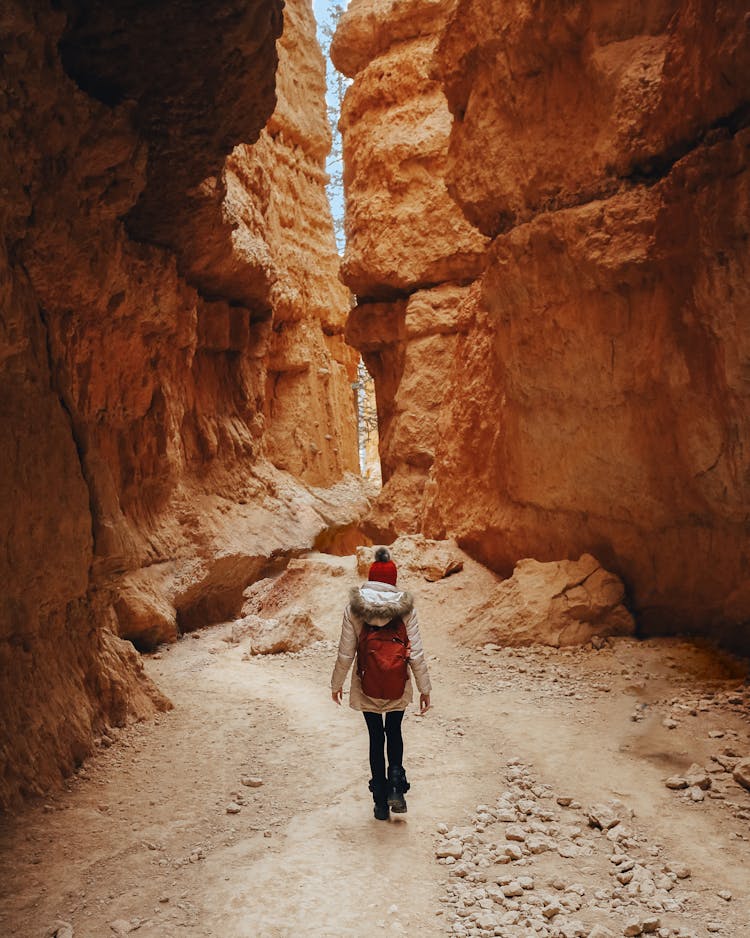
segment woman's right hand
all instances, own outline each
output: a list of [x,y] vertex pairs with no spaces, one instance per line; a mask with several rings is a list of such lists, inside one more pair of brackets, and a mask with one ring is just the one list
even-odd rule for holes
[[341,705],[343,693],[341,689],[337,691],[332,691],[331,695],[334,703]]

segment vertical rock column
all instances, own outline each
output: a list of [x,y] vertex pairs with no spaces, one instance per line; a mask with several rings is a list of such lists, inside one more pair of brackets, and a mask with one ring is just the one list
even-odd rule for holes
[[452,2],[380,2],[352,0],[338,27],[330,52],[335,66],[354,80],[345,97],[340,123],[343,138],[347,244],[342,277],[358,298],[348,322],[347,339],[361,351],[376,384],[380,431],[380,451],[384,488],[370,518],[373,535],[384,538],[419,528],[424,485],[433,461],[437,442],[437,420],[458,335],[468,326],[461,306],[471,283],[480,271],[486,239],[469,225],[447,193],[444,177],[450,116],[442,89],[430,74],[439,33],[453,7]]
[[477,298],[477,328],[459,350],[422,523],[431,534],[450,529],[474,554],[504,572],[523,555],[549,560],[590,551],[624,577],[644,630],[693,629],[747,648],[750,616],[750,385],[749,196],[750,35],[744,4],[669,0],[654,4],[578,4],[566,10],[544,0],[521,6],[500,0],[461,0],[443,35],[437,59],[454,119],[448,155],[447,186],[466,214],[492,241]]

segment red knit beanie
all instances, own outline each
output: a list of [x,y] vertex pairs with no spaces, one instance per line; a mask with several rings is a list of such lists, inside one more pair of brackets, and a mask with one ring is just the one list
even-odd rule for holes
[[381,582],[388,583],[395,586],[397,581],[397,569],[393,561],[389,560],[384,562],[378,560],[370,565],[368,576],[368,580],[374,582]]

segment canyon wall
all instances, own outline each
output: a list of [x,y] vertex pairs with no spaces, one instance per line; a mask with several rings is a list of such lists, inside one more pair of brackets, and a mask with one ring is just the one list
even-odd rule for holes
[[468,223],[448,193],[444,181],[451,120],[443,88],[430,76],[439,32],[448,18],[449,3],[375,3],[352,0],[337,29],[330,53],[336,68],[355,79],[346,95],[339,124],[343,135],[347,241],[342,274],[360,301],[348,319],[347,338],[360,350],[376,386],[383,489],[370,516],[370,531],[379,540],[419,530],[422,496],[438,443],[438,415],[456,345],[468,322],[459,312],[461,298],[480,271],[487,239]]
[[[643,630],[693,630],[747,648],[750,641],[750,332],[748,171],[750,32],[743,4],[676,0],[652,3],[515,4],[506,0],[460,0],[452,2],[353,0],[337,34],[337,63],[355,77],[348,109],[382,81],[381,97],[395,101],[394,124],[411,120],[402,92],[405,64],[398,58],[414,42],[436,49],[424,68],[436,96],[445,94],[452,116],[449,138],[431,176],[488,242],[481,267],[427,288],[420,271],[388,283],[394,294],[384,300],[385,253],[400,267],[404,251],[423,252],[420,228],[392,229],[375,255],[357,229],[371,196],[358,180],[355,167],[377,157],[386,188],[396,219],[422,209],[409,186],[395,179],[401,160],[383,140],[341,119],[351,163],[347,169],[348,281],[359,297],[348,331],[375,369],[383,427],[381,442],[386,485],[371,522],[381,538],[417,528],[432,537],[455,536],[467,551],[507,576],[520,557],[552,560],[590,552],[623,577]],[[435,332],[455,335],[450,349],[407,365],[424,337],[409,326],[410,309]],[[425,318],[424,298],[442,291],[447,303]],[[365,30],[376,10],[386,23],[392,9],[394,29]],[[420,139],[426,120],[421,115],[404,139]],[[421,464],[413,449],[426,436],[430,442]],[[399,427],[411,428],[406,446],[398,439]],[[455,258],[456,238],[444,257]]]
[[0,435],[3,601],[0,616],[0,806],[59,783],[90,752],[95,734],[170,705],[145,678],[129,638],[143,649],[239,610],[247,583],[312,544],[327,527],[346,523],[364,503],[357,481],[356,425],[352,391],[357,356],[342,341],[350,295],[337,279],[338,261],[325,189],[324,160],[331,138],[325,115],[323,64],[309,0],[228,0],[223,4],[116,2],[6,3],[0,15],[0,186]]

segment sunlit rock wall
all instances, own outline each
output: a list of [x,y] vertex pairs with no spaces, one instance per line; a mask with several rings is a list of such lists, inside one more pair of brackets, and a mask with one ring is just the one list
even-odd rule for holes
[[[218,6],[125,0],[87,4],[64,0],[53,8],[41,1],[5,4],[0,15],[0,177],[4,197],[0,201],[0,509],[3,537],[0,627],[0,805],[55,784],[84,758],[99,730],[169,705],[141,673],[136,653],[118,634],[147,647],[232,613],[242,605],[242,588],[266,568],[311,544],[323,529],[350,519],[362,502],[355,483],[341,479],[358,465],[352,391],[354,360],[340,335],[349,305],[347,293],[336,280],[337,258],[324,192],[323,163],[328,142],[322,86],[323,65],[307,0],[282,3],[231,0]],[[332,497],[308,486],[340,484]]]
[[[624,579],[642,628],[649,630],[689,629],[747,646],[750,611],[750,329],[748,172],[750,45],[744,4],[675,1],[658,3],[515,4],[506,0],[459,0],[446,22],[428,73],[441,81],[454,117],[441,177],[467,219],[491,240],[483,271],[452,312],[462,325],[450,362],[416,370],[444,391],[428,417],[438,425],[428,481],[419,490],[398,491],[373,519],[379,530],[400,529],[408,517],[429,536],[456,535],[463,547],[507,575],[520,557],[552,560],[591,552]],[[397,465],[402,446],[389,450],[394,414],[426,427],[417,379],[401,387],[410,345],[402,333],[386,347],[378,336],[393,334],[399,323],[354,316],[350,329],[357,342],[385,363],[380,376],[386,463]],[[348,211],[360,218],[366,201],[350,185]],[[382,148],[379,140],[359,142],[358,162]],[[406,310],[424,284],[416,280],[398,308]],[[379,282],[383,261],[371,264],[373,285]],[[360,18],[380,5],[362,0]]]
[[365,362],[376,383],[383,490],[369,519],[372,535],[382,538],[419,529],[422,494],[437,446],[437,417],[446,389],[446,378],[458,336],[466,324],[456,313],[458,300],[481,269],[486,239],[468,223],[446,191],[444,176],[451,119],[441,86],[432,78],[432,64],[440,31],[453,7],[452,2],[352,0],[337,29],[331,52],[335,65],[354,80],[345,97],[340,123],[344,147],[347,243],[343,269],[344,280],[357,295],[358,303],[349,320],[348,340],[363,351]]

